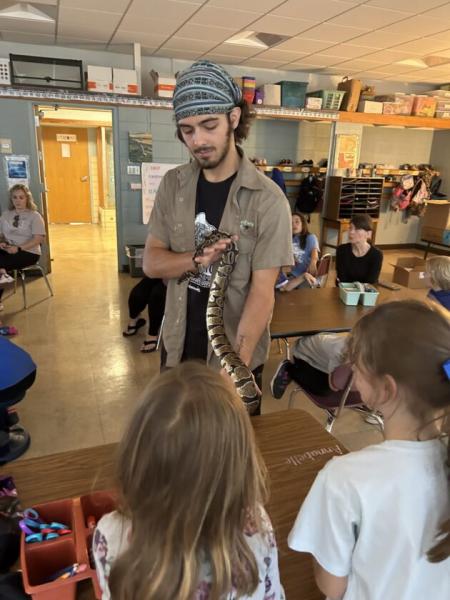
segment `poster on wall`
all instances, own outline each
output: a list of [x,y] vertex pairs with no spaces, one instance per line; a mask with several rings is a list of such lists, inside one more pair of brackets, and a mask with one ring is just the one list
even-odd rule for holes
[[8,188],[10,188],[14,185],[19,184],[29,185],[29,156],[25,155],[6,155],[4,158],[6,177]]
[[148,163],[153,161],[152,133],[129,133],[129,161],[133,163]]
[[162,178],[168,171],[178,166],[177,164],[155,163],[143,163],[141,171],[142,185],[142,217],[144,225],[148,223],[158,189]]
[[359,153],[359,135],[349,134],[340,134],[336,136],[336,148],[335,169],[355,169],[358,167]]

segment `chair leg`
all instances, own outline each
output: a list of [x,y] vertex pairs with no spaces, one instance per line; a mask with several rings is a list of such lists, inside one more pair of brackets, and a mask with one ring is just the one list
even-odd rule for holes
[[337,415],[331,410],[325,410],[325,411],[327,415],[327,420],[325,428],[329,433],[331,433],[334,423],[337,417]]
[[39,267],[40,270],[47,286],[49,293],[49,294],[51,297],[55,295],[54,294],[51,286],[46,273],[45,272],[42,267]]
[[162,320],[158,334],[156,349],[157,352],[160,348],[162,340],[162,336],[164,323],[165,319],[165,315],[164,315]]
[[27,299],[26,290],[25,273],[22,271],[20,271],[21,283],[22,287],[23,301],[24,305],[24,309],[26,309],[28,308]]
[[288,403],[288,409],[292,408],[293,403],[295,395],[302,390],[300,387],[297,387],[290,393]]

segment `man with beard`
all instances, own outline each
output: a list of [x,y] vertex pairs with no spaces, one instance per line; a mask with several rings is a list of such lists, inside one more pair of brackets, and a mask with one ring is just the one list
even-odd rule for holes
[[[169,279],[163,335],[164,366],[173,367],[181,361],[192,359],[205,361],[214,368],[221,369],[208,341],[206,323],[206,309],[214,266],[230,243],[230,239],[222,240],[205,249],[202,256],[194,257],[195,249],[209,233],[217,229],[228,233],[238,240],[239,255],[226,295],[224,310],[225,331],[230,342],[243,360],[253,371],[257,383],[261,389],[262,368],[268,354],[270,338],[268,329],[274,302],[274,286],[280,267],[293,264],[291,244],[291,220],[288,202],[280,188],[254,167],[238,145],[247,137],[252,116],[239,88],[227,72],[218,65],[205,60],[197,62],[178,75],[173,101],[178,137],[188,148],[193,158],[192,163],[170,170],[162,180],[151,215],[144,259],[144,270],[147,276]],[[177,280],[184,272],[193,270],[197,273],[183,284],[177,284]]]

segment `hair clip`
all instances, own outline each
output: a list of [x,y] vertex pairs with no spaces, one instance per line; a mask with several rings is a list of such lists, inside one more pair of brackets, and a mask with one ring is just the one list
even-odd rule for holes
[[443,363],[442,367],[445,375],[448,381],[449,380],[450,382],[450,358]]

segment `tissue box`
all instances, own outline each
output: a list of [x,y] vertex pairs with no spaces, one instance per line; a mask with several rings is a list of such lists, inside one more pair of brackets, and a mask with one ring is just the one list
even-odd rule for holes
[[130,95],[137,95],[138,93],[137,74],[135,70],[125,69],[121,69],[113,68],[113,88],[115,93],[125,94]]
[[382,114],[383,110],[383,103],[381,102],[366,100],[361,100],[358,105],[358,112],[377,114]]
[[112,67],[93,66],[89,65],[87,67],[87,74],[86,89],[91,92],[113,92],[113,84]]
[[425,260],[417,257],[405,257],[403,258],[398,258],[397,263],[393,265],[394,267],[393,282],[414,289],[427,288],[425,277]]
[[281,106],[281,86],[276,84],[266,84],[258,88],[258,90],[263,96],[263,104],[270,106]]
[[416,116],[427,117],[434,117],[436,110],[437,103],[436,98],[425,95],[417,95],[414,99],[412,114]]

